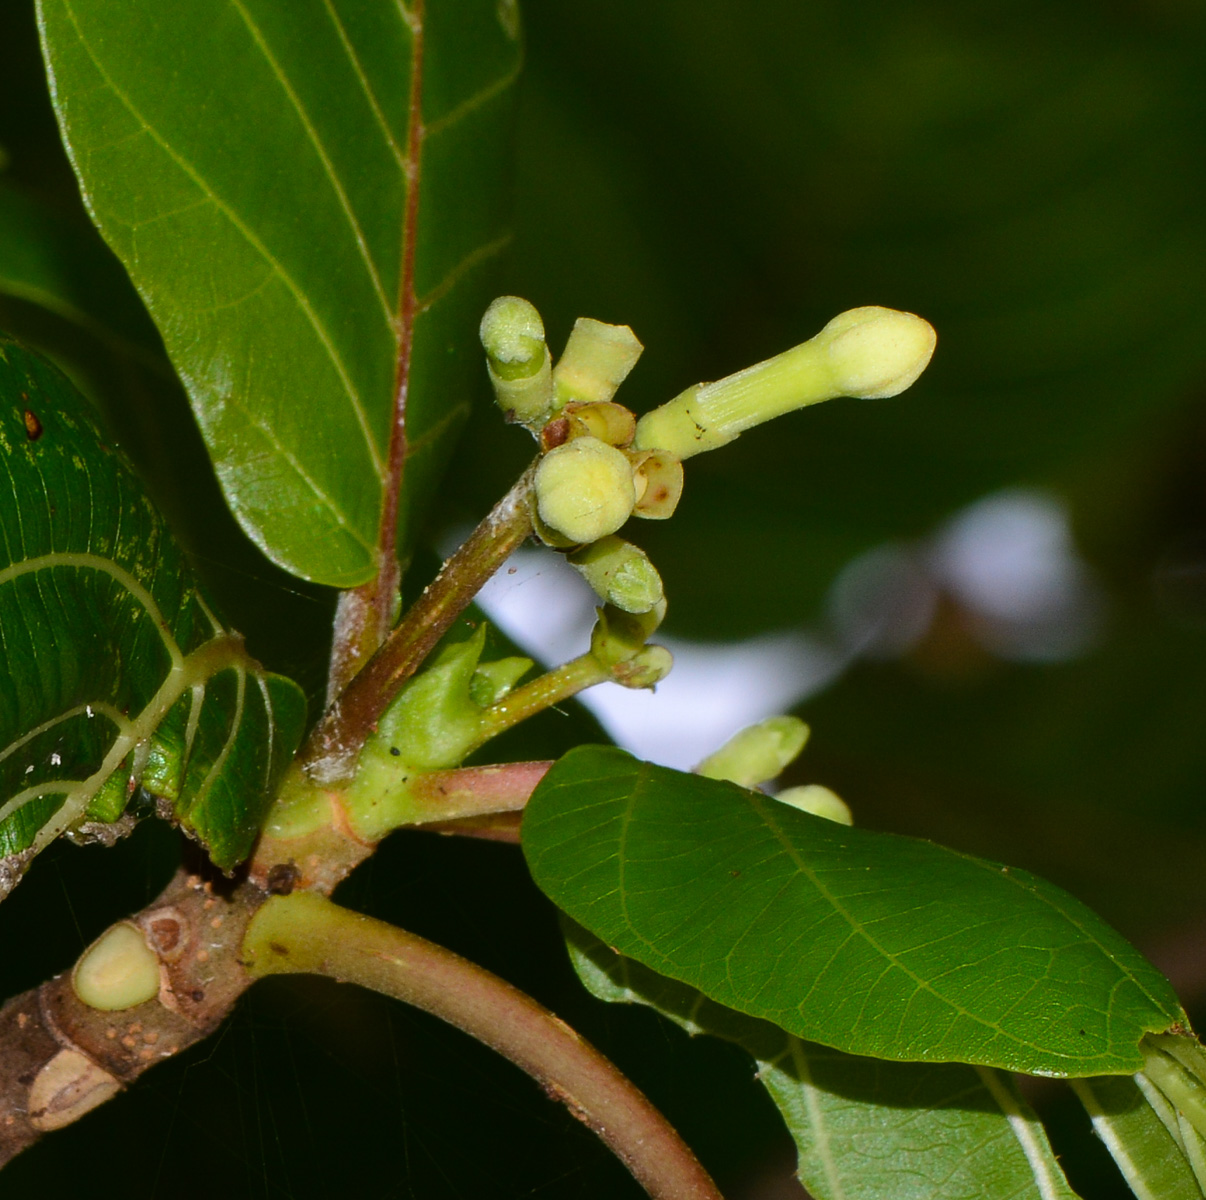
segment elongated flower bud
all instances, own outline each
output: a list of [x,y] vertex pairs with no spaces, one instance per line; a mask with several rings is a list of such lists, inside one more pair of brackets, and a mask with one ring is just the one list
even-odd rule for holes
[[551,531],[569,545],[593,542],[614,532],[624,524],[632,513],[636,498],[631,463],[623,452],[592,437],[579,437],[549,451],[541,459],[533,481],[539,532]]
[[546,344],[543,323],[535,307],[521,297],[503,296],[493,301],[482,318],[479,332],[497,402],[509,419],[539,429],[552,410],[553,390],[551,363]]
[[742,730],[696,767],[696,773],[708,778],[726,780],[751,788],[776,777],[801,753],[809,737],[809,728],[803,721],[791,716],[776,716]]
[[555,406],[559,409],[569,402],[596,402],[609,401],[635,364],[644,348],[629,326],[611,325],[589,318],[578,318],[565,349],[553,372],[555,387]]
[[830,321],[816,337],[782,354],[713,383],[696,385],[640,419],[634,444],[637,450],[666,449],[681,459],[727,444],[747,429],[795,409],[843,395],[874,399],[896,395],[912,384],[928,364],[936,344],[936,333],[927,322],[913,314],[873,306],[849,310]]

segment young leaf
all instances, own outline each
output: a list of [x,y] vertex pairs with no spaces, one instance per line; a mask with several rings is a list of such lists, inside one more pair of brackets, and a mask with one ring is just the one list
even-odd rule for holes
[[816,1200],[966,1200],[991,1195],[1006,1195],[1022,1200],[1063,1200],[1073,1196],[1038,1121],[1007,1078],[994,1070],[953,1064],[902,1064],[847,1055],[789,1036],[772,1024],[735,1013],[611,950],[582,927],[566,921],[567,941],[574,966],[588,990],[604,1001],[636,1003],[653,1007],[692,1035],[705,1033],[741,1044],[759,1063],[758,1075],[781,1112],[799,1151],[798,1176]]
[[[347,588],[375,577],[382,552],[409,541],[417,503],[433,488],[479,364],[453,349],[471,342],[483,303],[480,266],[503,246],[509,97],[519,60],[517,12],[509,0],[354,5],[347,0],[298,0],[285,5],[256,0],[108,3],[104,0],[43,0],[38,9],[56,110],[90,213],[143,296],[188,392],[228,502],[253,540],[278,564],[308,579]],[[407,468],[401,497],[396,490],[403,458]]]
[[7,893],[33,856],[58,834],[111,841],[138,785],[164,800],[174,817],[204,844],[217,865],[227,870],[248,854],[280,774],[296,749],[305,719],[305,698],[293,682],[265,672],[243,651],[241,639],[221,628],[193,582],[182,555],[123,458],[103,444],[82,397],[62,375],[37,355],[0,336],[0,897]]
[[837,825],[742,788],[645,764],[611,747],[581,747],[562,758],[538,786],[525,812],[522,843],[535,881],[557,905],[614,948],[732,1008],[774,1022],[790,1033],[851,1053],[897,1060],[968,1063],[1048,1075],[1122,1074],[1141,1068],[1141,1036],[1186,1019],[1167,981],[1105,923],[1065,892],[1024,872],[968,856],[928,842]]

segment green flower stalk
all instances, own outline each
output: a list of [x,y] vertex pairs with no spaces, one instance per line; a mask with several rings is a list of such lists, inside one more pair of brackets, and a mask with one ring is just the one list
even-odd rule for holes
[[926,321],[912,314],[875,306],[849,310],[830,321],[818,335],[798,347],[716,382],[696,385],[640,419],[634,443],[636,450],[667,450],[681,459],[728,444],[749,428],[795,409],[843,395],[872,399],[893,396],[908,388],[928,365],[936,344],[936,333]]
[[516,296],[502,296],[493,301],[482,318],[479,332],[497,402],[509,420],[523,424],[536,431],[545,423],[553,407],[553,383],[551,363],[545,340],[543,323],[537,309],[528,301]]

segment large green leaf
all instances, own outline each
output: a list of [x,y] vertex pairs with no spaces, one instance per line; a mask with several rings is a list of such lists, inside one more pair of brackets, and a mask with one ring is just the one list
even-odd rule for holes
[[56,369],[8,339],[0,338],[0,896],[7,892],[33,856],[59,833],[102,840],[115,837],[137,787],[164,800],[174,817],[206,846],[215,863],[228,870],[249,852],[277,780],[301,738],[305,699],[292,681],[265,672],[245,654],[240,637],[223,630],[194,584],[179,549],[123,458],[103,444],[82,397]]
[[1071,896],[1034,876],[918,840],[854,829],[813,817],[759,793],[646,764],[612,748],[582,746],[559,761],[536,789],[524,817],[523,845],[535,881],[563,910],[614,948],[738,1011],[772,1021],[791,1033],[854,1054],[901,1060],[963,1062],[1040,1074],[1077,1076],[1134,1072],[1143,1064],[1138,1044],[1144,1033],[1165,1029],[1185,1017],[1167,981],[1107,925]]
[[390,0],[236,0],[112,5],[104,0],[44,0],[39,13],[56,109],[91,215],[128,270],[158,325],[194,407],[228,502],[253,540],[276,562],[311,580],[347,588],[374,576],[390,525],[395,480],[390,457],[397,397],[404,401],[408,454],[398,538],[404,547],[413,533],[416,503],[431,490],[463,412],[476,364],[468,353],[482,304],[482,266],[504,245],[510,87],[519,62],[517,14],[508,0],[417,0],[409,6]]
[[780,1110],[798,1149],[798,1176],[816,1200],[972,1200],[991,1195],[1027,1200],[1061,1200],[1073,1196],[1040,1124],[1008,1078],[996,1070],[952,1064],[904,1064],[851,1056],[795,1038],[773,1025],[729,1010],[613,951],[580,926],[567,921],[567,940],[575,969],[589,990],[602,1000],[651,1006],[693,1035],[708,1034],[741,1044],[759,1063],[758,1076]]

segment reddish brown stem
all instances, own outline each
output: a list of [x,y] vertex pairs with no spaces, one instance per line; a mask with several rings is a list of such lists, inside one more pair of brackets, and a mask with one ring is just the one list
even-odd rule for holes
[[244,945],[249,972],[256,977],[281,973],[320,974],[364,986],[414,1005],[469,1033],[516,1064],[600,1136],[655,1200],[722,1200],[713,1182],[664,1117],[614,1065],[538,1002],[480,967],[428,941],[384,923],[343,909],[313,892],[271,899],[253,919]]
[[532,473],[530,468],[447,562],[368,663],[329,708],[304,747],[299,763],[308,776],[323,785],[335,787],[350,782],[360,749],[403,684],[411,676],[489,578],[532,531],[528,498]]

